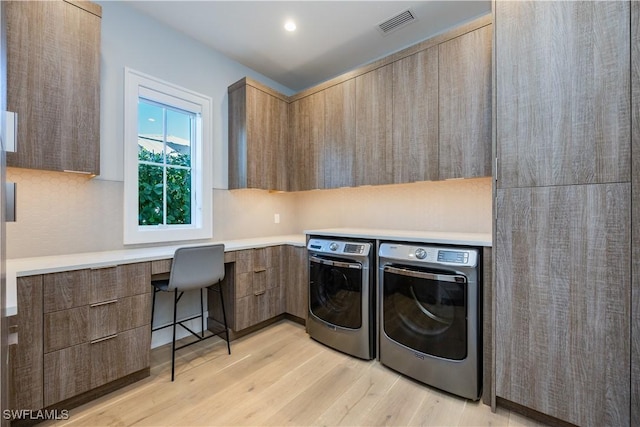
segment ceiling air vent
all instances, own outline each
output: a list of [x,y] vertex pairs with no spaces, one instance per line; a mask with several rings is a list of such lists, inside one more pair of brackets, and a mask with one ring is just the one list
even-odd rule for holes
[[388,34],[413,22],[417,19],[411,9],[408,9],[378,24],[378,30],[384,35]]

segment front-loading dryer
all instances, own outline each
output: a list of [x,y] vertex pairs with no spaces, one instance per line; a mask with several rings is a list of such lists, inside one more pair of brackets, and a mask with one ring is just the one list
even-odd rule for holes
[[312,338],[339,351],[367,360],[375,358],[376,339],[375,330],[375,242],[356,239],[347,240],[328,237],[311,237],[307,245],[309,260],[309,314],[307,324],[307,331]]
[[380,244],[378,261],[379,269],[378,288],[379,302],[379,359],[382,364],[424,383],[474,401],[480,398],[482,384],[480,357],[481,353],[480,308],[479,251],[475,248],[393,243]]

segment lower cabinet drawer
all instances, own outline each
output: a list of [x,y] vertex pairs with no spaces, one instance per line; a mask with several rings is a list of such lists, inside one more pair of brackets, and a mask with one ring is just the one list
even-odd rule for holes
[[280,293],[280,287],[275,287],[266,290],[258,295],[253,294],[245,297],[239,298],[235,301],[235,325],[234,330],[238,331],[254,325],[279,315],[284,312],[283,302]]
[[50,353],[44,355],[44,401],[45,407],[75,396],[145,368],[149,366],[150,336],[150,325],[145,325],[140,327]]
[[44,354],[113,335],[119,332],[150,324],[151,294],[146,293],[120,299],[115,299],[80,307],[48,313],[44,313]]

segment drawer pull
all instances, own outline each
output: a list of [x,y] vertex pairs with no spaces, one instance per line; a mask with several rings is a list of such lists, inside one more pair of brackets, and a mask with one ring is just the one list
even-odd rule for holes
[[118,335],[119,334],[115,334],[108,336],[94,340],[91,341],[90,344],[94,344],[112,339],[117,337]]
[[264,272],[268,269],[264,268],[260,268],[258,269],[254,269],[254,273],[257,273]]
[[254,292],[254,296],[258,296],[262,295],[266,293],[266,290],[260,290],[262,291]]
[[111,264],[113,265],[95,266],[90,268],[90,270],[98,270],[114,268],[118,267],[118,264]]
[[112,300],[96,303],[90,305],[91,308],[97,307],[109,304],[117,303],[118,301],[118,299],[113,299],[115,300]]

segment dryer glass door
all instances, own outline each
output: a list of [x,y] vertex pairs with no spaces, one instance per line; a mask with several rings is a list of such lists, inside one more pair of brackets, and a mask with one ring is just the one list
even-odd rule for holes
[[310,256],[310,286],[309,293],[311,313],[320,319],[332,325],[354,329],[362,328],[362,291],[363,273],[361,264],[349,261],[342,261]]
[[385,334],[391,339],[409,348],[426,354],[459,361],[467,357],[467,342],[466,301],[467,281],[465,276],[452,273],[431,271],[402,266],[385,266],[383,270],[382,322]]

